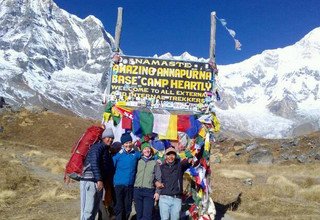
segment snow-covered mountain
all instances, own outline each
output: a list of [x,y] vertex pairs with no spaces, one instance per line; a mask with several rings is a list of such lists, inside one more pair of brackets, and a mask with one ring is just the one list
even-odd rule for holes
[[307,133],[315,130],[319,130],[320,122],[320,28],[316,28],[309,33],[302,39],[293,45],[273,50],[266,50],[262,54],[256,55],[240,63],[229,65],[219,67],[220,73],[220,84],[224,98],[219,105],[221,115],[226,126],[235,131],[244,129],[255,135],[267,137],[284,137],[299,134]]
[[[283,48],[271,50],[267,50],[244,61],[236,64],[218,66],[219,71],[218,82],[219,91],[221,92],[222,101],[216,103],[216,110],[222,122],[224,128],[235,133],[244,133],[256,136],[273,138],[284,137],[307,133],[320,129],[320,27],[313,30],[302,39],[293,45]],[[186,52],[179,57],[175,57],[168,53],[161,56],[159,58],[174,59],[182,58],[195,61],[199,60]]]
[[101,101],[100,82],[105,82],[106,73],[110,65],[110,56],[114,42],[112,36],[105,31],[101,22],[93,16],[81,19],[61,9],[51,0],[0,0],[0,83],[0,94],[13,104],[36,105],[62,107],[73,110],[76,114],[93,116],[98,113]]
[[[101,98],[102,90],[105,86],[107,73],[110,66],[110,56],[114,42],[113,38],[105,31],[101,22],[93,16],[81,19],[61,9],[51,0],[0,0],[0,93],[10,104],[39,105],[52,109],[63,108],[68,109],[81,116],[100,117],[102,111]],[[216,110],[224,128],[233,132],[250,134],[255,136],[272,137],[284,137],[320,129],[320,93],[319,89],[320,79],[320,28],[316,28],[294,45],[273,50],[267,50],[240,63],[222,66],[218,66],[219,70],[218,85],[223,100],[216,103]],[[199,59],[186,52],[179,56],[173,56],[169,53],[158,57],[167,59],[181,59],[199,61],[206,61],[203,58]]]

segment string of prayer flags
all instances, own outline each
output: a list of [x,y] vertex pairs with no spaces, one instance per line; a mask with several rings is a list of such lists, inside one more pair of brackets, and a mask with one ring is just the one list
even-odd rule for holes
[[235,38],[236,34],[236,32],[234,30],[230,29],[227,27],[227,23],[225,19],[221,18],[223,19],[219,19],[216,15],[216,18],[221,22],[222,26],[224,26],[230,35],[234,40],[235,44],[235,49],[237,50],[241,50],[241,46],[242,46],[239,40]]

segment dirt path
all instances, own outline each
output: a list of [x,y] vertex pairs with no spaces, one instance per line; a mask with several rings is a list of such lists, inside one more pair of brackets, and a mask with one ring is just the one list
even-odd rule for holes
[[57,152],[33,145],[25,145],[18,142],[0,141],[0,150],[1,154],[0,161],[1,165],[5,165],[6,169],[0,172],[4,177],[1,182],[0,191],[0,214],[2,219],[78,219],[79,209],[79,183],[74,183],[68,186],[63,183],[63,172],[66,159],[60,156],[65,152]]

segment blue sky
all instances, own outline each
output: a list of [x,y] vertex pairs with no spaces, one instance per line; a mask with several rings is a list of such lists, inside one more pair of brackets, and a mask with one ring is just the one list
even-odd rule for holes
[[276,49],[294,44],[313,29],[320,26],[320,0],[202,0],[54,0],[59,7],[82,18],[92,14],[102,21],[107,32],[114,36],[118,7],[123,7],[123,21],[120,47],[126,55],[143,56],[152,56],[156,54],[160,55],[169,52],[173,55],[179,55],[186,51],[195,57],[209,58],[210,28],[210,13],[215,10],[219,19],[226,19],[228,28],[237,32],[235,37],[242,43],[242,51],[236,51],[234,47],[234,40],[217,19],[216,46],[216,64],[230,64],[245,60],[268,49]]

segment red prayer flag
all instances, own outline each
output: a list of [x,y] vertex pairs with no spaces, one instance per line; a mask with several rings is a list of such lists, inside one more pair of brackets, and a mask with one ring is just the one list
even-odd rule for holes
[[178,115],[177,127],[178,131],[182,132],[186,132],[190,127],[191,126],[190,123],[190,115]]

